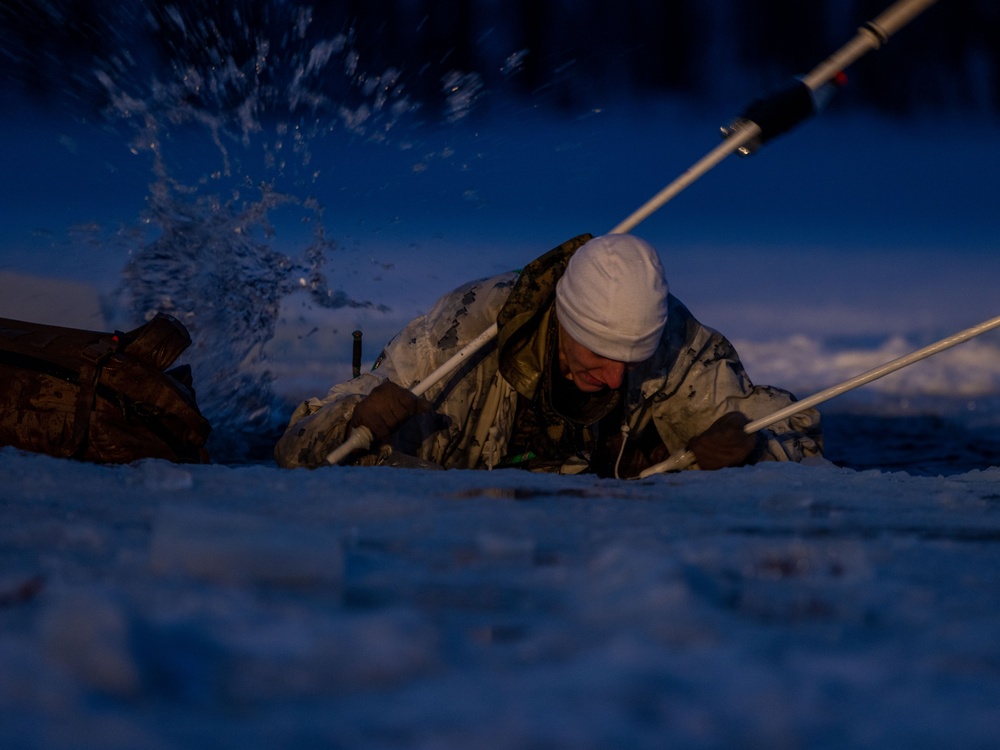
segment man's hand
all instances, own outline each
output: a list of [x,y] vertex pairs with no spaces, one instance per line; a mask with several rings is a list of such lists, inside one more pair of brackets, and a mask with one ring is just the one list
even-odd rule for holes
[[418,413],[428,411],[430,406],[426,401],[417,397],[410,391],[390,381],[386,380],[360,401],[355,408],[349,427],[353,428],[361,426],[367,427],[378,441],[387,442],[398,428],[408,419]]
[[706,470],[712,470],[743,465],[753,452],[757,444],[757,439],[755,435],[745,433],[743,427],[751,421],[740,412],[733,411],[725,414],[719,418],[707,429],[689,442],[687,449],[693,452],[700,468]]

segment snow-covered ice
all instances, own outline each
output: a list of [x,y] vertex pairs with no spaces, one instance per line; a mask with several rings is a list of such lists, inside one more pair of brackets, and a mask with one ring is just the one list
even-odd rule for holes
[[353,468],[286,472],[263,466],[180,467],[153,461],[124,467],[95,467],[7,450],[0,451],[0,509],[0,712],[0,744],[9,748],[258,747],[482,748],[733,747],[989,747],[997,733],[1000,554],[1000,469],[944,478],[803,465],[765,465],[710,474],[686,473],[633,482],[533,475],[515,470],[486,473]]

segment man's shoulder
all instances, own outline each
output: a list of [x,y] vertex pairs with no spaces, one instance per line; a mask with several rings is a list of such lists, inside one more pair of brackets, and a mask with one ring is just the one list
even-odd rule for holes
[[465,283],[440,297],[428,311],[410,323],[408,329],[424,331],[424,335],[440,340],[446,349],[463,344],[472,339],[495,322],[497,314],[509,296],[518,276],[517,272],[505,272],[495,276],[477,279]]
[[507,299],[515,285],[519,276],[519,271],[508,271],[493,276],[475,279],[464,283],[442,296],[435,305],[436,309],[450,310],[457,307],[461,308],[473,305],[500,306]]
[[671,293],[668,297],[668,309],[667,322],[657,351],[653,358],[658,365],[653,369],[665,371],[677,365],[678,362],[689,358],[715,342],[729,344],[722,334],[700,322],[690,311],[686,305]]

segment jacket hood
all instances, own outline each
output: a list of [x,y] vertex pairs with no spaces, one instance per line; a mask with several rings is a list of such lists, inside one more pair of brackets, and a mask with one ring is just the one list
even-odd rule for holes
[[525,266],[521,272],[507,300],[497,315],[499,364],[500,373],[518,392],[528,398],[534,398],[542,381],[557,282],[564,272],[572,254],[592,238],[592,234],[587,233],[568,240]]

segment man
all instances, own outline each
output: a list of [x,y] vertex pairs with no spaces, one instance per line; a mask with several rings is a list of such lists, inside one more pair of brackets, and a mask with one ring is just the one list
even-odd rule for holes
[[[378,442],[371,453],[351,458],[357,463],[392,463],[402,454],[446,468],[522,468],[627,478],[685,448],[694,452],[700,469],[715,469],[767,460],[797,460],[822,453],[818,414],[812,409],[749,436],[742,429],[749,421],[766,416],[796,400],[788,391],[751,384],[733,347],[722,335],[701,325],[669,291],[657,253],[645,242],[631,235],[581,236],[543,255],[521,271],[467,284],[440,299],[428,313],[414,320],[386,346],[372,372],[333,387],[325,398],[306,401],[297,408],[274,452],[280,466],[319,467],[357,425],[369,427]],[[496,321],[497,339],[418,399],[409,390]]]

